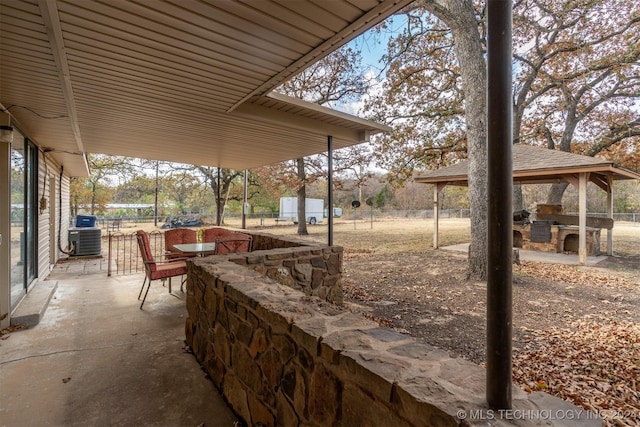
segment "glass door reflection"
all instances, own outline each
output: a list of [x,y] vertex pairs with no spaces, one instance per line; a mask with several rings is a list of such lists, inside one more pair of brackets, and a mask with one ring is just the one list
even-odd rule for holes
[[25,268],[26,246],[25,226],[26,222],[25,200],[26,194],[25,188],[26,180],[26,162],[24,138],[19,133],[15,132],[14,136],[14,140],[11,147],[11,209],[10,258],[11,303],[12,309],[17,304],[26,292]]

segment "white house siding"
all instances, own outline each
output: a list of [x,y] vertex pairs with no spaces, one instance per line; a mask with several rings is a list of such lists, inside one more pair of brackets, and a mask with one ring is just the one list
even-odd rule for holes
[[[39,219],[39,275],[41,279],[46,276],[50,269],[59,259],[68,257],[60,249],[66,252],[69,248],[68,237],[68,233],[70,221],[70,178],[64,174],[61,178],[60,171],[60,166],[53,162],[48,163],[48,176],[46,190],[47,208],[41,215]],[[43,189],[39,187],[40,195]],[[40,186],[42,186],[42,175],[41,177]],[[41,169],[41,176],[43,172]]]
[[[57,240],[60,217],[59,207],[60,165],[41,154],[39,162],[39,168],[37,189],[38,193],[38,202],[37,206],[38,212],[38,279],[46,278],[52,267],[60,257],[61,253],[58,248]],[[63,175],[62,180],[62,237],[61,244],[63,248],[67,248],[67,233],[69,221],[69,178]]]
[[[63,176],[61,184],[62,186],[62,212],[61,225],[62,223],[60,238],[60,246],[65,250],[69,250],[68,232],[70,223],[70,178],[67,176]],[[55,260],[67,255],[58,252],[58,258]],[[58,182],[60,185],[60,176],[58,173]],[[55,215],[59,216],[60,212],[58,211]],[[56,230],[59,228],[56,222]]]

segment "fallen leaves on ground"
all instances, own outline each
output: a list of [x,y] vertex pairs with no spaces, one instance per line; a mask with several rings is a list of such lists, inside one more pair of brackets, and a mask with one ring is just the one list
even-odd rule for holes
[[623,277],[617,275],[598,273],[591,270],[582,270],[571,265],[549,264],[527,261],[522,261],[520,266],[514,265],[514,272],[519,272],[530,276],[539,277],[543,277],[551,280],[578,285],[588,283],[594,285],[601,285],[607,287],[633,289],[637,289],[638,285],[631,281]]
[[579,406],[597,413],[603,417],[607,426],[631,426],[640,424],[640,326],[634,322],[620,321],[594,316],[571,323],[569,328],[554,327],[545,331],[532,331],[532,341],[525,349],[516,351],[514,355],[513,370],[514,381],[528,392],[537,391],[544,391],[570,401]]
[[0,329],[0,339],[4,340],[10,337],[8,335],[18,330],[26,328],[25,327],[25,326],[21,324],[16,324],[18,325],[12,325],[6,328],[2,329]]
[[393,328],[393,321],[389,319],[386,318],[376,317],[368,313],[361,313],[362,316],[377,323],[381,326],[384,327]]

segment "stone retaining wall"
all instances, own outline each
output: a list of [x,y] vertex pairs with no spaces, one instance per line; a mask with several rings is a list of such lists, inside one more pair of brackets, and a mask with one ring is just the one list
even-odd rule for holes
[[253,250],[266,250],[286,248],[309,246],[318,246],[318,244],[314,242],[310,242],[300,238],[288,236],[277,236],[265,233],[247,230],[242,230],[238,229],[237,231],[252,235],[253,245]]
[[[197,258],[188,266],[186,338],[196,357],[236,413],[250,426],[431,426],[486,425],[491,414],[484,405],[485,371],[476,365],[415,341],[409,337],[378,325],[345,309],[280,284],[255,271],[221,257]],[[527,394],[518,390],[514,394],[514,408],[525,411],[563,411],[564,420],[522,420],[500,422],[494,425],[602,425],[598,420],[586,420],[587,413],[544,393]]]
[[281,284],[301,291],[308,296],[315,296],[338,305],[342,305],[343,299],[341,279],[343,256],[343,248],[338,246],[329,246],[306,241],[296,238],[268,235],[270,234],[242,231],[253,236],[253,247],[252,252],[225,255],[225,259],[253,270]]

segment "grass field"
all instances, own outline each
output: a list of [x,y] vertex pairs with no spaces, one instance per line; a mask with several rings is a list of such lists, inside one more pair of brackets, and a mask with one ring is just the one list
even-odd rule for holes
[[[352,222],[338,221],[334,224],[334,244],[356,251],[374,249],[378,252],[391,253],[413,251],[423,251],[432,249],[433,243],[433,219],[402,219],[379,220],[372,223],[365,221]],[[614,248],[614,255],[635,256],[640,256],[640,223],[617,222],[613,230]],[[439,236],[440,246],[444,246],[468,242],[470,238],[470,228],[469,219],[446,218],[441,220],[439,226]],[[307,227],[309,234],[308,239],[321,242],[327,242],[327,225],[316,225]],[[281,235],[297,235],[297,226],[293,225],[283,226],[261,227],[266,232]],[[603,230],[601,238],[601,250],[606,250],[606,230]]]
[[[396,219],[377,219],[372,222],[368,220],[347,221],[338,219],[334,223],[334,243],[354,252],[374,250],[381,253],[393,254],[400,252],[423,252],[433,248],[433,219],[398,218]],[[614,244],[614,255],[629,256],[640,256],[640,223],[616,222],[613,232]],[[440,219],[439,230],[439,245],[444,246],[469,242],[470,236],[470,226],[469,219],[451,218]],[[277,225],[271,220],[266,223],[271,225],[259,225],[259,220],[248,220],[247,228],[266,232],[277,235],[297,235],[297,224]],[[307,226],[309,236],[298,236],[304,239],[327,243],[328,227],[326,223]],[[147,231],[158,230],[151,224],[125,224],[121,231],[127,234],[141,228]],[[225,221],[225,226],[238,228],[242,225],[239,219],[232,218]],[[601,239],[601,250],[606,250],[606,230],[602,230]]]

